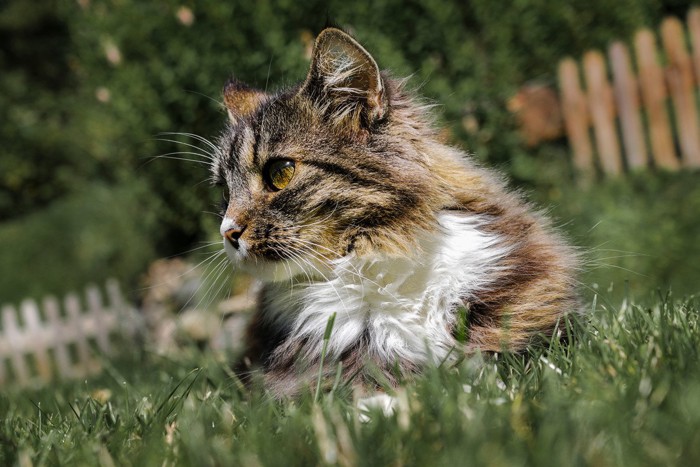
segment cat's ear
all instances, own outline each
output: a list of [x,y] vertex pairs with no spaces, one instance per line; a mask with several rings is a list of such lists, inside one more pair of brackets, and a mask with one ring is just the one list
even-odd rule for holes
[[223,92],[223,100],[231,122],[235,123],[245,118],[250,115],[256,110],[266,97],[265,93],[259,90],[250,87],[234,78],[230,78],[224,87]]
[[301,91],[311,97],[334,122],[347,122],[356,127],[365,124],[371,124],[385,117],[388,109],[388,101],[379,68],[370,54],[348,34],[336,28],[327,28],[320,33],[315,42],[311,66]]

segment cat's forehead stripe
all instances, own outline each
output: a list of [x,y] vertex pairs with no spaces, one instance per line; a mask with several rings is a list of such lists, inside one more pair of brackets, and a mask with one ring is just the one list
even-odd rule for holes
[[241,142],[239,152],[240,161],[247,167],[253,166],[255,159],[255,155],[257,143],[257,139],[254,130],[246,124],[241,131]]

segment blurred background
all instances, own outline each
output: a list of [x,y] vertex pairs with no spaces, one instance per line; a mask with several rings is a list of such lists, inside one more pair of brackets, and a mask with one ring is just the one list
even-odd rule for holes
[[231,74],[254,86],[272,90],[298,82],[305,77],[313,39],[329,19],[352,32],[385,68],[397,76],[412,76],[410,84],[438,105],[436,112],[447,138],[483,162],[507,172],[515,186],[552,213],[557,224],[582,251],[587,262],[581,276],[584,293],[635,294],[638,299],[671,289],[676,294],[697,293],[700,276],[700,190],[698,172],[643,170],[613,178],[598,174],[592,182],[581,184],[573,168],[570,149],[563,132],[554,131],[545,142],[534,142],[520,130],[517,94],[532,83],[556,89],[557,63],[568,55],[578,59],[590,48],[606,49],[612,40],[628,41],[641,26],[656,29],[667,14],[684,19],[693,2],[685,0],[519,0],[510,2],[426,0],[334,1],[113,0],[43,1],[3,0],[0,10],[0,303],[15,303],[24,298],[63,293],[115,276],[132,299],[140,301],[149,268],[156,259],[183,255],[196,265],[218,248],[201,243],[218,241],[217,194],[208,184],[205,165],[156,157],[189,148],[165,139],[203,147],[196,139],[163,134],[177,131],[214,139],[226,118],[219,103],[221,86]]

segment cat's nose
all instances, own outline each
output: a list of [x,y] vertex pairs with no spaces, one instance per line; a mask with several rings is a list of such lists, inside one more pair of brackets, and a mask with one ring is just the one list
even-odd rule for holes
[[231,228],[225,231],[224,236],[234,248],[239,249],[239,239],[245,230],[247,226],[243,226],[242,228]]

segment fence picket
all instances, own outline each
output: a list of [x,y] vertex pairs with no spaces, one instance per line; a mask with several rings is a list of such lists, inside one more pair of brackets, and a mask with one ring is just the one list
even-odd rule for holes
[[687,20],[690,39],[691,40],[692,54],[695,71],[696,86],[700,87],[700,7],[694,7],[689,12]]
[[635,37],[635,46],[642,99],[648,124],[653,157],[657,166],[667,169],[677,169],[679,164],[674,145],[666,101],[667,97],[666,86],[662,69],[657,60],[657,49],[654,34],[649,30],[645,29],[638,32]]
[[683,165],[690,167],[700,167],[700,130],[697,113],[693,74],[691,61],[686,47],[682,23],[676,18],[671,17],[664,20],[661,27],[661,34],[663,43],[667,56],[666,76],[669,86],[676,118],[676,125],[678,129]]
[[94,366],[90,354],[89,347],[85,333],[85,324],[81,319],[80,302],[77,295],[71,293],[66,296],[64,301],[65,307],[69,320],[75,324],[74,330],[64,337],[70,336],[69,342],[75,343],[77,350],[77,360],[74,368],[77,373],[88,373]]
[[94,331],[90,334],[95,335],[98,347],[103,352],[108,354],[111,350],[109,340],[109,332],[111,328],[107,322],[109,320],[109,316],[103,312],[103,308],[101,295],[96,286],[92,285],[86,289],[86,295],[88,306],[88,312],[95,322]]
[[114,279],[109,279],[106,284],[107,299],[111,309],[118,311],[123,315],[129,315],[130,319],[124,320],[120,320],[117,324],[119,329],[122,334],[128,337],[132,337],[139,333],[142,328],[142,324],[137,315],[129,314],[129,308],[123,297],[118,281]]
[[614,42],[610,47],[609,52],[616,102],[621,125],[624,149],[628,166],[633,170],[647,165],[647,152],[639,109],[639,93],[637,81],[632,70],[627,46],[620,42]]
[[585,95],[581,88],[579,77],[579,67],[573,59],[567,58],[560,63],[559,70],[559,80],[562,97],[562,107],[568,138],[573,151],[574,163],[577,169],[584,174],[592,172],[593,168],[593,153],[589,135],[589,120],[586,99]]
[[58,300],[53,297],[46,297],[43,302],[43,307],[46,318],[46,328],[50,331],[52,346],[54,353],[57,371],[58,375],[65,379],[69,379],[78,376],[71,362],[66,345],[68,341],[64,337],[63,329],[65,326],[60,317]]
[[14,352],[13,349],[18,349],[23,350],[23,337],[17,322],[17,316],[15,308],[10,306],[5,306],[2,310],[2,315],[3,331],[8,345],[9,355],[12,365],[13,373],[15,378],[15,382],[25,386],[29,381],[29,372],[24,357],[23,352]]
[[611,88],[607,80],[607,71],[603,55],[598,51],[590,51],[585,54],[583,59],[584,73],[586,80],[588,103],[594,130],[596,146],[602,167],[605,172],[612,175],[619,174],[622,170],[622,164],[614,116],[614,104]]
[[48,347],[51,343],[47,338],[45,330],[41,323],[38,306],[34,300],[31,299],[23,301],[20,308],[24,322],[24,333],[36,336],[33,343],[34,348],[30,351],[34,358],[38,375],[42,381],[47,382],[51,380],[52,375],[52,371],[48,353]]
[[[9,341],[9,335],[5,331],[4,318],[2,326],[3,332],[0,336],[0,384],[4,384],[8,379],[7,373],[6,360],[11,356],[13,347]],[[3,308],[2,313],[3,315],[5,313],[4,308],[11,308],[8,306]]]

